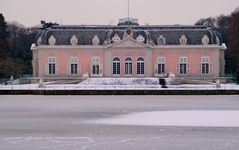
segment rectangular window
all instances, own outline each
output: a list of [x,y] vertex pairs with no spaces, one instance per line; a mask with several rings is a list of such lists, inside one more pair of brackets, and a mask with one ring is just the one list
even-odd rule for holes
[[56,58],[54,57],[49,57],[48,60],[48,74],[51,75],[55,75],[56,73]]
[[187,74],[187,64],[185,64],[181,63],[180,66],[180,74],[184,75]]
[[70,63],[69,61],[70,64],[69,69],[69,73],[72,75],[77,75],[79,72],[78,65],[78,61],[79,63],[78,57],[70,57],[70,61],[69,59]]
[[53,75],[56,74],[56,64],[52,63],[50,63],[49,66],[49,75]]
[[74,75],[78,74],[78,73],[77,66],[78,68],[77,64],[71,64],[71,74]]
[[94,75],[98,75],[99,73],[99,66],[100,65],[97,64],[93,65],[93,73]]
[[202,74],[209,74],[209,64],[207,63],[203,63],[202,66]]
[[210,59],[207,55],[206,57],[201,57],[201,74],[209,74],[210,72]]
[[165,64],[158,64],[158,74],[164,74],[165,72]]
[[165,72],[165,57],[158,57],[157,62],[158,62],[158,66],[157,71],[158,69],[158,74],[164,74]]
[[184,75],[188,74],[188,58],[186,57],[180,57],[179,60],[179,74]]
[[92,57],[92,73],[93,75],[97,75],[97,77],[100,73],[100,58],[98,57]]

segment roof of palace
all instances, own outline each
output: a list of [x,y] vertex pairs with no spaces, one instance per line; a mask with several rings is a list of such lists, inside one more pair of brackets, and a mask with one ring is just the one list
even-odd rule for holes
[[49,45],[48,39],[53,35],[56,40],[55,45],[71,45],[71,39],[74,34],[78,41],[77,45],[92,45],[92,40],[95,35],[99,38],[99,45],[103,45],[107,41],[113,44],[112,38],[117,34],[122,40],[125,32],[129,27],[133,33],[133,38],[136,39],[141,35],[146,39],[143,41],[145,44],[150,41],[157,45],[158,41],[158,38],[163,36],[165,39],[166,45],[180,45],[180,39],[184,34],[187,39],[187,45],[202,45],[202,38],[206,35],[209,39],[209,44],[221,44],[220,39],[220,35],[216,32],[211,29],[204,26],[186,25],[139,25],[136,21],[138,20],[129,20],[124,22],[124,20],[120,20],[119,25],[53,25],[49,27],[41,29],[36,39],[39,40],[40,38],[40,42],[35,42],[42,45]]

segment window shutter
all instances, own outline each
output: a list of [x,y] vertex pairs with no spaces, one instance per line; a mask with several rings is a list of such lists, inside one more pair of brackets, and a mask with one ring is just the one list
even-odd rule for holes
[[59,73],[59,65],[60,64],[56,63],[56,75],[60,74]]
[[101,75],[103,72],[103,64],[100,64],[99,67],[100,71],[99,72]]
[[201,76],[202,72],[202,64],[200,63],[198,67],[198,72]]
[[176,68],[177,74],[180,74],[180,64],[177,64]]
[[47,64],[45,64],[45,75],[48,75],[49,73],[49,67],[48,69],[49,65]]
[[164,70],[165,68],[164,73],[166,76],[167,74],[167,66],[165,61],[164,66]]
[[70,75],[71,75],[71,63],[68,63],[67,68],[67,74]]
[[190,73],[190,65],[188,64],[186,64],[187,70],[186,74],[189,75]]
[[94,75],[93,74],[93,64],[91,64],[90,67],[90,76]]
[[99,67],[99,75],[102,76],[103,76],[103,64],[100,64]]
[[155,64],[154,67],[154,71],[156,76],[158,73],[158,64]]
[[80,75],[81,73],[81,64],[78,64],[78,69],[77,67],[78,71],[77,69],[77,75]]
[[213,67],[211,63],[209,66],[210,67],[209,70],[209,74],[213,74]]

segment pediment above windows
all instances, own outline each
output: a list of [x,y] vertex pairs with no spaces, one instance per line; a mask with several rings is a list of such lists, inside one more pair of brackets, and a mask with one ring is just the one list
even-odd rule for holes
[[108,46],[108,48],[142,48],[149,47],[149,46],[144,44],[144,43],[138,41],[132,38],[127,38],[125,39],[124,39],[117,43],[114,43]]

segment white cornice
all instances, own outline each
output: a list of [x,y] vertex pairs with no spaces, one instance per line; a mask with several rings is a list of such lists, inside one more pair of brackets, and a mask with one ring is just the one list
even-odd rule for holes
[[99,49],[106,48],[105,46],[99,45],[78,45],[74,46],[70,45],[53,45],[55,46],[47,45],[39,45],[41,46],[36,46],[31,49]]
[[224,45],[219,45],[215,44],[213,45],[156,45],[153,47],[151,48],[154,49],[221,49],[225,50],[226,48],[226,46]]
[[105,46],[101,45],[78,45],[74,46],[70,45],[42,45],[36,46],[33,44],[31,48],[32,50],[43,49],[106,49],[123,48],[121,49],[129,48],[127,49],[134,48],[132,49],[138,48],[143,49],[141,48],[150,49],[154,49],[152,50],[159,49],[219,49],[226,50],[226,48],[225,44],[221,45],[162,45],[148,46],[142,43],[138,43],[134,46],[133,47],[129,47],[125,45],[122,46],[121,43],[119,46],[118,43],[114,43],[117,45],[113,45],[115,44]]

